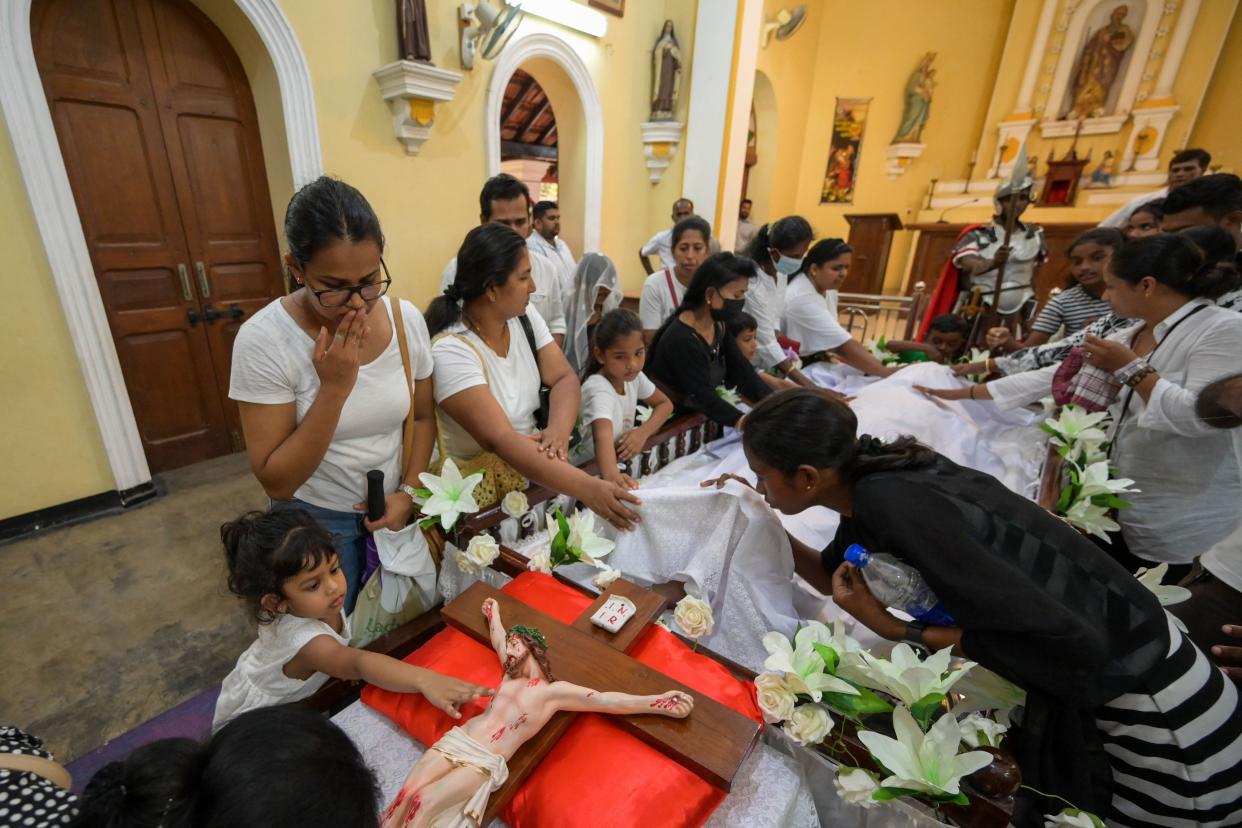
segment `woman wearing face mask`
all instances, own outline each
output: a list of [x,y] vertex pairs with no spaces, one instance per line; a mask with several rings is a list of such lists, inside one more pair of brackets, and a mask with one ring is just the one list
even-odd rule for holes
[[804,363],[816,361],[832,354],[845,363],[868,375],[887,377],[899,368],[884,365],[872,355],[838,323],[835,302],[830,302],[830,293],[842,285],[848,274],[852,249],[840,238],[820,240],[808,251],[799,268],[790,278],[786,296],[786,334],[801,343]]
[[645,372],[670,396],[680,409],[698,411],[723,426],[737,426],[743,415],[741,411],[717,393],[718,386],[733,388],[745,400],[758,401],[772,392],[742,355],[734,339],[726,334],[726,322],[743,309],[748,285],[754,274],[753,264],[746,259],[727,252],[709,257],[697,270],[677,311],[655,334]]
[[695,273],[707,255],[711,241],[711,227],[704,219],[694,215],[678,220],[673,229],[671,239],[673,257],[676,263],[673,269],[666,268],[647,277],[643,285],[640,301],[639,314],[644,330],[644,340],[650,346],[656,332],[664,322],[673,315],[684,298]]
[[604,314],[620,306],[623,296],[615,266],[609,258],[600,254],[590,253],[584,255],[578,264],[574,278],[575,291],[567,296],[565,311],[567,334],[564,347],[565,355],[576,375],[581,375],[591,360],[590,352],[591,332]]
[[795,367],[792,359],[787,357],[777,337],[783,328],[788,279],[800,269],[804,255],[814,238],[813,230],[805,218],[796,215],[786,217],[762,227],[744,253],[756,263],[756,277],[747,293],[745,310],[755,318],[758,326],[755,333],[758,347],[753,363],[762,370],[774,369],[789,380],[805,387],[815,387],[813,383]]

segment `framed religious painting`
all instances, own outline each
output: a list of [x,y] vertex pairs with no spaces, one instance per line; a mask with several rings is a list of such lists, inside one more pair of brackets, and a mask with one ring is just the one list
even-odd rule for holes
[[827,166],[819,203],[853,203],[854,191],[863,136],[871,98],[837,98],[834,114]]
[[589,0],[589,5],[620,17],[624,15],[625,0]]

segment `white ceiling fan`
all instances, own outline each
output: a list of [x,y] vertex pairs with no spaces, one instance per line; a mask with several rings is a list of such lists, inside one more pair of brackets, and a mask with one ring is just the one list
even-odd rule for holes
[[799,4],[791,10],[783,9],[778,12],[773,20],[766,22],[762,31],[763,48],[767,49],[774,34],[779,42],[786,40],[794,35],[805,21],[807,12],[805,4]]
[[486,60],[494,59],[501,51],[515,32],[521,16],[521,0],[502,1],[502,7],[499,11],[486,0],[479,0],[474,3],[462,3],[459,10],[459,26],[461,33],[461,64],[464,69],[472,69],[477,55]]

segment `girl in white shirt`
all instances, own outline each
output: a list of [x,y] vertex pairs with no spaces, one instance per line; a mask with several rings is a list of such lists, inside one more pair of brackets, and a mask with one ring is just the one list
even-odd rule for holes
[[[560,348],[554,343],[538,313],[527,306],[532,290],[529,250],[521,236],[505,225],[485,224],[470,230],[458,252],[456,278],[427,309],[427,323],[434,340],[435,399],[441,408],[445,453],[460,464],[484,452],[493,452],[524,477],[560,493],[572,495],[615,527],[628,529],[639,517],[626,505],[642,502],[617,483],[593,477],[568,463],[568,441],[578,416],[580,385]],[[551,389],[546,427],[537,429],[535,412],[540,408],[540,384]]]
[[799,269],[789,277],[785,307],[787,336],[799,342],[804,363],[811,357],[831,353],[843,362],[869,375],[886,377],[898,368],[884,365],[851,336],[838,322],[835,311],[829,304],[828,293],[840,288],[848,275],[853,249],[841,238],[819,240],[806,254]]
[[216,704],[213,731],[247,710],[294,702],[309,697],[332,677],[348,680],[363,680],[394,692],[420,692],[435,706],[455,718],[460,718],[459,706],[493,691],[402,662],[383,654],[349,647],[349,621],[343,610],[346,586],[331,534],[303,509],[287,509],[266,513],[253,511],[221,527],[221,538],[225,547],[229,590],[246,601],[259,624],[258,639],[241,655],[235,668],[224,681]]
[[[594,453],[601,476],[628,489],[638,488],[638,482],[620,471],[619,464],[637,456],[673,412],[672,402],[642,372],[646,357],[646,346],[643,339],[643,323],[637,315],[627,309],[616,309],[604,315],[594,330],[591,361],[586,370],[582,387],[581,421],[594,448]],[[636,426],[637,404],[640,400],[653,409],[645,423]]]
[[[337,537],[337,549],[348,585],[344,611],[352,613],[365,561],[365,533],[380,528],[402,530],[414,511],[413,484],[427,467],[435,435],[430,344],[423,318],[411,303],[399,302],[410,359],[410,376],[404,373],[391,299],[384,295],[392,281],[382,259],[384,239],[377,216],[361,193],[346,183],[324,176],[300,189],[290,201],[284,222],[289,251],[284,260],[298,288],[266,306],[240,327],[233,349],[230,397],[237,401],[252,469],[277,509],[295,507],[307,510]],[[364,519],[367,471],[383,470],[386,495],[385,513],[379,521]],[[414,429],[412,457],[402,458],[402,429],[411,405],[411,383],[413,387]],[[401,479],[403,464],[408,466],[407,479]]]

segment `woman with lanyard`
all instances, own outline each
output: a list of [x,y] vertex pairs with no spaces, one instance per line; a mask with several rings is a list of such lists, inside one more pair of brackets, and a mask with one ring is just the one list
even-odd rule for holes
[[[1174,583],[1189,573],[1194,558],[1234,530],[1238,503],[1242,496],[1242,478],[1229,434],[1211,428],[1194,415],[1197,393],[1211,382],[1236,370],[1238,355],[1242,353],[1242,316],[1212,304],[1220,277],[1214,262],[1206,265],[1198,247],[1183,235],[1166,233],[1126,243],[1111,259],[1104,296],[1116,317],[1136,320],[1134,324],[1106,338],[1087,335],[1081,350],[1083,368],[1074,381],[1083,388],[1090,384],[1106,389],[1095,410],[1108,409],[1112,417],[1110,459],[1118,477],[1134,479],[1137,492],[1125,496],[1132,505],[1116,514],[1122,531],[1113,534],[1107,551],[1129,570],[1169,563],[1166,580]],[[992,399],[1005,409],[1034,402],[1050,394],[1059,364],[980,385],[948,390],[919,389],[943,399]]]
[[[1068,525],[989,475],[958,465],[907,436],[888,443],[857,433],[857,419],[848,407],[807,389],[776,394],[760,403],[743,421],[743,448],[759,490],[773,508],[792,515],[817,505],[837,511],[842,519],[835,539],[822,553],[793,540],[796,572],[881,637],[937,650],[947,647],[1023,688],[1027,694],[1014,744],[1025,787],[1061,797],[1117,826],[1224,824],[1242,808],[1242,720],[1237,689],[1181,632],[1153,594],[1102,551]],[[853,544],[893,557],[916,569],[954,621],[933,626],[899,620],[870,592],[856,566],[844,562],[844,551]],[[1065,804],[1021,792],[1012,821],[1022,827],[1039,824],[1039,811],[1059,812]]]
[[[470,230],[458,252],[456,278],[427,309],[427,323],[433,339],[435,395],[440,411],[441,456],[453,459],[463,473],[480,469],[485,475],[480,505],[491,505],[507,491],[524,488],[526,479],[574,497],[617,528],[627,529],[640,518],[627,504],[641,504],[639,499],[618,485],[586,474],[568,462],[569,437],[578,417],[580,384],[537,311],[528,303],[535,286],[530,275],[530,257],[524,239],[507,226],[492,223]],[[549,389],[545,423],[540,427],[541,385]]]
[[754,274],[753,264],[747,259],[728,253],[720,253],[709,258],[698,268],[677,311],[659,329],[651,346],[645,372],[681,409],[700,412],[722,426],[733,427],[743,414],[734,404],[720,395],[718,388],[734,389],[743,400],[758,401],[772,392],[742,355],[734,339],[726,334],[726,323],[743,308],[748,284]]
[[[402,530],[414,512],[413,487],[427,466],[435,436],[430,342],[423,318],[413,304],[384,296],[392,282],[382,258],[384,239],[377,216],[361,193],[346,183],[324,176],[297,191],[287,207],[284,229],[289,248],[284,260],[298,288],[264,307],[241,326],[233,348],[230,395],[238,404],[251,467],[276,509],[303,508],[335,536],[340,564],[347,578],[346,615],[353,611],[365,562],[365,535],[377,529]],[[384,471],[385,513],[377,522],[364,519],[367,471]],[[404,441],[413,449],[403,457],[403,426],[413,406],[412,435]]]
[[676,263],[673,269],[666,268],[647,277],[641,291],[639,314],[644,330],[644,339],[649,347],[657,331],[666,320],[672,316],[682,301],[697,269],[708,254],[711,238],[711,227],[704,219],[694,215],[678,220],[671,233],[672,254]]
[[565,343],[565,355],[574,373],[580,377],[589,364],[593,330],[603,315],[620,306],[623,297],[615,265],[608,257],[594,253],[586,253],[578,263],[574,278],[575,289],[572,294],[568,294],[565,312],[567,331]]
[[901,366],[885,366],[842,327],[838,321],[834,293],[847,279],[852,256],[852,248],[841,238],[819,240],[809,251],[789,279],[785,307],[786,329],[789,336],[801,342],[803,363],[807,364],[833,357],[867,375],[885,377],[895,372]]
[[803,257],[814,238],[813,230],[805,218],[793,214],[761,227],[746,251],[740,251],[756,263],[756,277],[747,293],[745,310],[753,316],[758,324],[756,330],[758,345],[755,364],[762,370],[774,370],[791,381],[805,387],[816,387],[795,365],[794,360],[786,355],[779,335],[784,329],[787,284],[802,266]]

